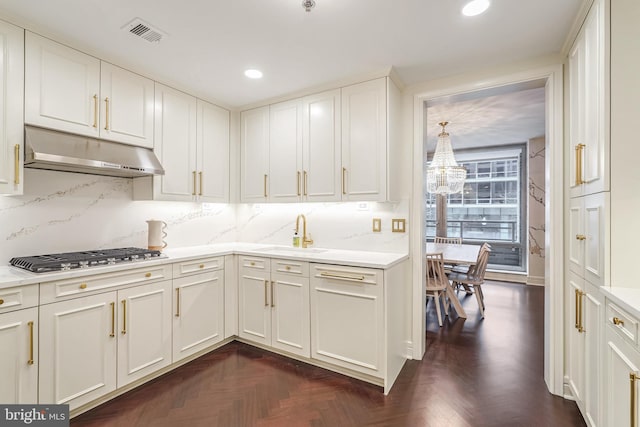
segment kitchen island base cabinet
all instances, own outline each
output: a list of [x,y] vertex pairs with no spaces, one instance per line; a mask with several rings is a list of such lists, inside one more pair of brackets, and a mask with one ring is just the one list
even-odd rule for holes
[[39,403],[69,404],[72,410],[152,373],[171,364],[171,331],[170,327],[171,303],[171,280],[149,284],[40,306],[40,342]]
[[38,365],[36,357],[38,353],[38,311],[37,306],[7,313],[0,314],[0,365],[6,370],[0,381],[0,401],[4,404],[36,404],[38,397]]

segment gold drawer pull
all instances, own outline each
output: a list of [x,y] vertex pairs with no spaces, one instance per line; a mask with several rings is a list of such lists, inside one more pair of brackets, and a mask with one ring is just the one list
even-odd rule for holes
[[624,321],[617,317],[613,317],[612,322],[616,325],[624,326]]
[[34,324],[33,320],[28,322],[30,341],[29,355],[29,359],[27,362],[28,365],[33,365],[34,363]]
[[85,289],[87,288],[87,284],[85,283],[83,283],[79,285],[80,290],[81,289]]
[[95,93],[93,97],[94,101],[94,118],[93,127],[96,128],[98,127],[98,108],[99,110],[98,103],[98,95],[96,94]]
[[267,298],[268,288],[269,281],[268,280],[264,280],[264,306],[267,307],[268,307],[268,302]]
[[126,321],[127,317],[126,312],[126,300],[122,300],[121,303],[122,303],[123,315],[123,325],[122,329],[121,334],[126,334]]
[[291,267],[290,266],[286,266],[285,268],[287,271],[291,270]]
[[196,178],[197,172],[195,170],[192,172],[193,176],[193,186],[192,195],[195,196],[197,194],[196,189]]
[[272,308],[275,307],[274,294],[275,281],[271,281],[270,295],[271,301],[271,306]]
[[109,130],[109,99],[107,96],[105,99],[105,130]]
[[111,302],[110,304],[111,308],[111,331],[109,336],[111,337],[115,337],[115,302]]
[[586,236],[581,234],[577,234],[579,235],[576,235],[576,239],[581,241],[586,240]]
[[629,376],[630,378],[630,417],[631,427],[636,427],[636,417],[637,419],[636,412],[636,380],[639,378],[636,372],[630,372]]
[[0,299],[0,305],[4,304],[4,300],[2,299]]
[[251,267],[252,266],[255,266],[255,262],[251,261],[253,262],[250,262]]
[[145,278],[146,277],[148,278],[152,276],[152,273],[148,272],[145,274]]
[[201,269],[202,269],[206,266],[204,264],[200,264],[199,267]]
[[175,317],[180,317],[180,288],[176,288],[176,310]]
[[20,144],[15,144],[14,149],[14,182],[17,186],[20,182]]
[[201,197],[203,194],[203,173],[201,170],[199,173],[199,193],[198,193]]
[[325,277],[336,278],[340,279],[355,280],[361,281],[365,279],[365,277],[360,275],[339,274],[328,272],[321,272],[320,276]]

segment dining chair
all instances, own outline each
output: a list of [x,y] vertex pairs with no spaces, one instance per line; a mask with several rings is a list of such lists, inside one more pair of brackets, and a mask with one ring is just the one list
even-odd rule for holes
[[453,272],[449,274],[448,279],[451,280],[453,287],[463,286],[467,291],[475,294],[477,299],[481,316],[483,319],[485,308],[484,297],[482,289],[482,285],[484,282],[484,278],[489,257],[491,250],[486,247],[482,247],[479,253],[477,263],[469,267],[469,271],[465,273]]
[[440,306],[440,302],[442,299],[442,305],[445,312],[445,315],[448,314],[448,305],[446,299],[446,289],[449,284],[444,268],[443,258],[442,253],[426,253],[426,292],[427,296],[432,296],[434,300],[439,326],[443,327],[443,321],[442,310]]
[[462,244],[462,238],[460,237],[447,237],[435,236],[434,239],[434,243],[458,244]]

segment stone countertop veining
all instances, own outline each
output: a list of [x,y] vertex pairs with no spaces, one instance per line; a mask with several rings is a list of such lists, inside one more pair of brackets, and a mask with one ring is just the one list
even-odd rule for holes
[[47,273],[34,273],[14,267],[8,266],[0,266],[0,289],[17,286],[56,281],[71,278],[117,271],[141,267],[173,263],[210,256],[220,256],[234,254],[332,264],[371,268],[387,269],[410,257],[407,253],[390,253],[354,250],[343,250],[313,247],[305,249],[278,245],[260,244],[236,242],[178,248],[164,249],[162,257],[151,260],[127,262],[108,266],[94,267]]
[[613,287],[603,286],[599,288],[603,294],[621,308],[637,319],[640,319],[640,289],[635,288]]

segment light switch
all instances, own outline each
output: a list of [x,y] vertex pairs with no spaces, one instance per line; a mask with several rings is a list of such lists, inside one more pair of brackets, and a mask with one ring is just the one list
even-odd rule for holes
[[405,226],[406,219],[392,219],[392,232],[399,232],[403,233],[406,231]]
[[373,232],[381,232],[381,218],[373,218],[373,223],[372,228]]

